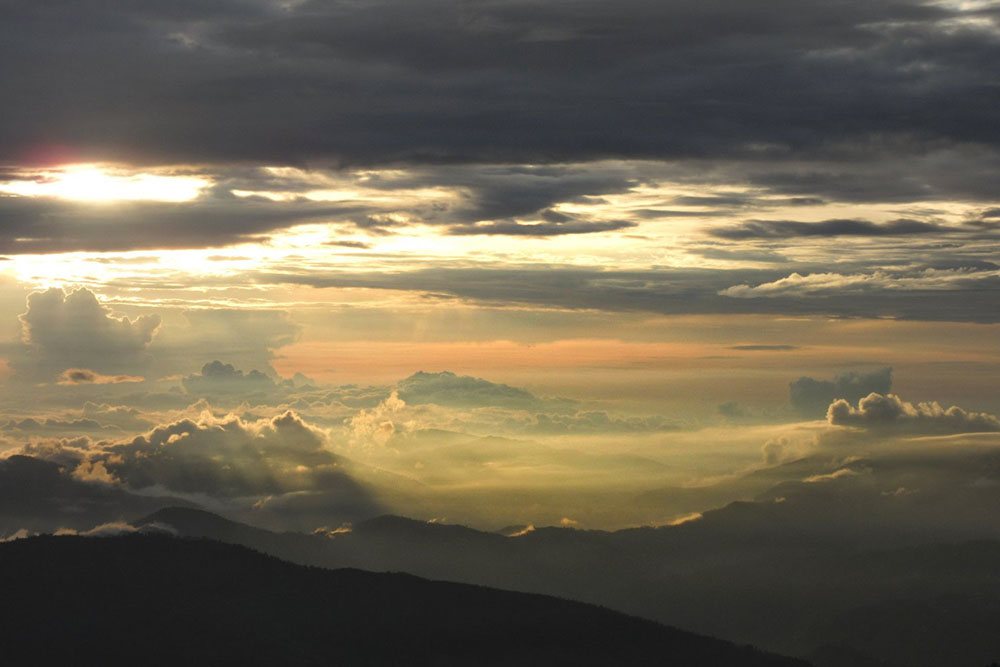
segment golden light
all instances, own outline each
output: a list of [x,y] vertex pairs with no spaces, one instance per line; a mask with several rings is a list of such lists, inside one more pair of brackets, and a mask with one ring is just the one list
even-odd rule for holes
[[144,201],[182,202],[195,199],[203,188],[211,184],[208,179],[196,176],[147,173],[129,173],[124,170],[94,165],[74,165],[55,169],[24,173],[18,178],[0,182],[0,193],[29,197],[52,197],[87,202]]

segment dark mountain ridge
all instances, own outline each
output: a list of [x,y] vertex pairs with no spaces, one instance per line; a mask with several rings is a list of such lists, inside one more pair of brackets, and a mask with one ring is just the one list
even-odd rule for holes
[[0,544],[0,589],[5,593],[0,610],[0,643],[8,656],[24,656],[17,664],[74,665],[280,664],[285,665],[683,665],[693,667],[805,667],[805,662],[767,654],[592,606],[544,596],[509,592],[461,584],[429,581],[408,575],[301,567],[244,548],[218,542],[149,535],[98,538],[42,536]]
[[178,507],[155,513],[138,524],[170,524],[182,535],[211,536],[260,549],[296,562],[327,567],[355,567],[379,571],[403,571],[426,577],[557,596],[600,605],[698,633],[726,638],[785,654],[811,657],[821,650],[823,667],[857,667],[860,655],[870,664],[895,664],[910,667],[981,667],[1000,656],[1000,636],[989,628],[1000,627],[1000,541],[989,540],[874,548],[822,539],[779,540],[770,531],[728,530],[726,516],[754,514],[754,506],[741,502],[704,520],[673,527],[629,529],[612,533],[561,528],[541,528],[510,537],[502,534],[390,516],[358,523],[351,530],[330,535],[276,534]]

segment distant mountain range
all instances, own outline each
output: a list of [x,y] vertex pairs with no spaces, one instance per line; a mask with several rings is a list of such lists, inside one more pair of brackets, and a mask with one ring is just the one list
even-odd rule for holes
[[768,532],[755,517],[759,506],[738,503],[686,525],[611,532],[548,528],[485,532],[463,527],[385,515],[333,533],[277,533],[230,521],[212,513],[184,508],[165,508],[135,523],[140,527],[158,527],[184,536],[209,538],[250,547],[296,563],[325,567],[404,572],[426,577],[557,596],[601,605],[685,629],[810,659],[819,667],[984,667],[1000,655],[1000,542],[988,541],[862,549],[816,535]]
[[[10,665],[405,665],[410,666],[489,665],[544,666],[672,665],[692,667],[806,667],[805,662],[773,655],[592,606],[553,598],[429,580],[401,574],[382,574],[346,569],[332,571],[295,565],[241,547],[208,540],[177,539],[161,535],[137,534],[115,537],[44,536],[0,543],[0,646]],[[267,534],[201,513],[171,511],[156,517],[228,534],[229,538],[268,538]]]

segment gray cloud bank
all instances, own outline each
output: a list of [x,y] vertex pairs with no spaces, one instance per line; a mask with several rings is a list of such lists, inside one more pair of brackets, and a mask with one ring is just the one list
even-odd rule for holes
[[380,0],[362,3],[223,1],[210,4],[5,1],[0,56],[7,64],[0,83],[11,100],[0,116],[0,141],[5,162],[61,144],[89,154],[167,163],[217,161],[379,163],[398,161],[543,161],[591,158],[818,152],[839,144],[876,152],[893,145],[938,142],[994,146],[1000,138],[992,111],[998,97],[990,74],[997,54],[995,5],[962,10],[950,5],[903,0],[800,3],[792,0],[739,3],[722,0],[652,3],[634,0],[612,4],[595,0],[558,4],[516,0],[472,4],[453,0]]
[[1000,275],[990,267],[936,270],[922,265],[893,272],[877,271],[843,275],[827,273],[824,267],[814,266],[815,272],[791,273],[769,269],[710,269],[666,267],[643,270],[607,270],[561,265],[535,265],[512,268],[478,267],[460,268],[432,267],[394,273],[348,273],[331,270],[256,272],[249,277],[260,284],[288,283],[319,287],[362,287],[426,292],[491,303],[514,303],[567,308],[654,312],[668,314],[731,314],[754,313],[819,314],[841,317],[885,317],[916,320],[996,322],[1000,319],[995,303]]

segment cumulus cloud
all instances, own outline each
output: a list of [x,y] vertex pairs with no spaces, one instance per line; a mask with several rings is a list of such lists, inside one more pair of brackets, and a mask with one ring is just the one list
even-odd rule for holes
[[[301,329],[286,311],[236,308],[189,309],[183,312],[183,318],[171,322],[151,345],[150,352],[154,354],[154,369],[161,377],[195,371],[207,360],[223,360],[238,369],[255,369],[267,375],[273,374],[270,364],[276,349],[294,342]],[[215,367],[216,379],[221,379],[223,370]]]
[[936,435],[1000,431],[1000,419],[991,414],[967,411],[955,405],[946,409],[936,402],[909,403],[892,394],[872,393],[860,400],[856,408],[844,399],[835,400],[828,408],[827,418],[831,425],[861,428],[873,432],[924,435]]
[[789,442],[787,438],[779,438],[767,441],[761,448],[762,455],[765,463],[769,465],[774,465],[780,462],[786,458],[789,447]]
[[20,316],[23,340],[27,343],[45,349],[78,350],[86,352],[113,351],[117,352],[143,349],[150,343],[160,324],[158,316],[143,316],[133,320],[123,316],[114,316],[109,308],[100,303],[94,293],[85,288],[79,288],[68,293],[58,288],[51,288],[43,292],[34,292],[27,297],[27,311]]
[[186,419],[156,427],[148,433],[128,441],[104,446],[98,455],[108,471],[130,488],[139,489],[158,485],[171,490],[220,496],[235,496],[282,492],[315,483],[318,470],[337,468],[338,457],[327,449],[324,435],[306,423],[292,411],[270,419],[245,421],[235,416],[218,418],[204,412],[197,420]]
[[43,375],[65,369],[93,369],[95,379],[105,373],[120,373],[146,365],[148,360],[145,352],[160,327],[160,317],[156,315],[144,315],[134,319],[114,314],[110,308],[101,303],[93,292],[85,288],[80,288],[67,293],[57,287],[41,292],[33,292],[27,298],[27,310],[19,316],[25,346],[24,355],[11,363],[18,371],[30,369]]
[[217,360],[205,364],[202,368],[200,374],[186,375],[182,380],[182,384],[189,394],[200,396],[210,396],[216,394],[236,394],[273,391],[276,387],[276,383],[267,375],[257,370],[252,370],[247,373],[237,369],[231,364],[225,364]]
[[[35,439],[22,447],[19,454],[0,462],[0,502],[10,500],[12,509],[28,500],[51,508],[49,514],[64,517],[69,510],[51,509],[77,505],[92,497],[101,498],[106,509],[150,506],[157,497],[160,505],[183,498],[196,503],[247,511],[253,506],[261,511],[286,513],[295,522],[304,516],[324,518],[370,516],[380,511],[370,489],[355,476],[364,469],[331,451],[326,433],[309,424],[291,410],[270,418],[244,419],[234,415],[216,416],[205,410],[197,419],[181,419],[160,425],[132,439],[96,440],[84,437],[73,439]],[[19,477],[18,482],[3,489],[5,468]],[[45,482],[31,483],[44,475]],[[78,523],[91,514],[77,517]]]
[[852,371],[841,373],[835,376],[833,380],[819,380],[804,376],[791,383],[789,387],[790,402],[797,412],[805,417],[818,419],[825,415],[830,404],[836,399],[845,399],[851,402],[857,401],[873,392],[887,394],[892,388],[892,368],[887,367],[867,372]]
[[371,409],[362,409],[348,421],[353,445],[364,446],[372,444],[386,445],[399,430],[397,424],[400,414],[406,406],[406,402],[400,398],[397,391],[393,391],[387,398]]

